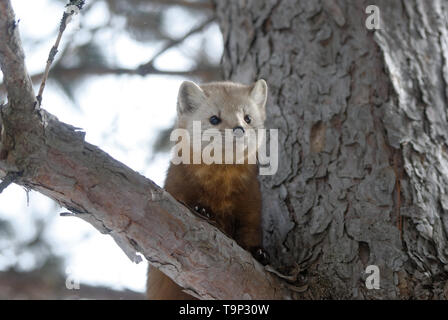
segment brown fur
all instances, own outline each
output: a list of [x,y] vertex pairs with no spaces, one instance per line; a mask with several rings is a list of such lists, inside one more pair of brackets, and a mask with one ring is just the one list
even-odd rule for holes
[[213,218],[221,230],[234,239],[246,250],[261,245],[260,219],[261,205],[261,197],[257,175],[258,169],[256,165],[181,165],[171,165],[168,172],[165,189],[177,199],[192,208],[199,204],[213,214]]
[[[240,164],[213,164],[209,165],[201,164],[183,164],[175,165],[171,163],[169,167],[165,184],[165,190],[192,209],[198,204],[212,214],[212,218],[220,229],[235,240],[241,246],[247,250],[261,247],[261,196],[258,178],[258,165]],[[245,105],[245,113],[249,109],[255,118],[254,122],[259,129],[264,123],[264,100],[260,108],[250,104],[248,96],[253,86],[246,86],[230,83],[217,83],[200,86],[208,100],[206,104],[219,104],[220,115],[223,119],[223,126],[228,128],[237,125],[249,127],[232,115],[238,112],[238,106]],[[147,295],[149,299],[192,299],[193,297],[183,292],[179,286],[157,269],[151,267],[148,273],[148,286]],[[201,117],[190,110],[185,116],[182,106],[178,106],[178,127],[187,128],[190,121]],[[203,97],[198,97],[193,93],[189,97],[193,104],[201,105]],[[205,115],[207,120],[210,115]]]

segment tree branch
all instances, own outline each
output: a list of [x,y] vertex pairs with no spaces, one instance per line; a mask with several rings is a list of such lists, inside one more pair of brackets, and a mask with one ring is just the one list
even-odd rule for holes
[[[63,34],[69,22],[73,15],[78,13],[78,11],[84,6],[84,1],[70,1],[71,7],[73,7],[68,9],[72,10],[69,12],[65,11],[60,22],[59,31],[55,42],[49,53],[41,84],[36,98],[38,102],[39,106],[41,106],[42,99],[42,95],[45,87],[51,65],[52,64],[57,53],[60,42]],[[72,9],[75,7],[76,11]]]
[[[146,70],[115,67],[101,66],[100,65],[96,66],[62,67],[56,64],[53,68],[49,78],[56,77],[62,77],[65,79],[75,79],[84,76],[121,75],[137,75],[141,76],[152,75],[157,75],[195,77],[199,77],[205,81],[209,81],[218,79],[221,72],[220,68],[211,66],[199,67],[191,70],[181,71],[174,71],[162,70],[155,68],[144,68]],[[44,74],[43,72],[31,76],[32,83],[37,83],[42,80]],[[0,93],[4,93],[6,90],[4,83],[0,83]]]
[[[138,69],[133,69],[116,67],[100,66],[89,66],[87,67],[82,66],[78,67],[67,68],[63,67],[58,67],[53,69],[53,74],[64,76],[64,78],[75,78],[79,77],[83,75],[109,75],[107,74],[116,75],[139,75],[143,76],[148,75],[156,75],[179,76],[200,76],[202,77],[206,74],[216,74],[220,72],[220,69],[217,67],[211,67],[199,68],[191,70],[181,71],[167,71],[154,68],[144,70],[144,72]],[[33,79],[42,77],[42,74],[38,74],[40,75],[33,76]]]
[[24,54],[19,35],[18,28],[18,22],[16,22],[14,13],[11,6],[10,1],[2,0],[0,4],[0,55],[1,69],[4,75],[4,81],[6,89],[8,93],[8,100],[11,107],[22,108],[29,110],[33,109],[36,100],[33,91],[32,84],[27,72],[24,61]]
[[143,64],[138,67],[139,72],[143,73],[154,68],[153,64],[156,59],[161,55],[171,48],[175,46],[176,46],[184,41],[189,37],[194,34],[201,31],[212,22],[215,20],[215,17],[210,17],[202,23],[196,27],[192,29],[187,33],[185,35],[178,39],[174,39],[165,44],[162,49],[157,52],[147,63]]
[[[85,219],[103,233],[110,234],[133,261],[138,261],[137,251],[142,253],[152,265],[164,272],[189,293],[199,298],[212,299],[281,299],[290,297],[291,293],[280,280],[269,273],[246,251],[217,229],[197,216],[150,180],[117,161],[98,148],[84,141],[85,134],[78,129],[58,121],[56,117],[43,110],[22,113],[19,125],[15,120],[14,109],[10,104],[2,108],[3,136],[13,137],[14,144],[2,144],[8,147],[6,159],[0,161],[0,175],[12,166],[23,172],[16,182],[48,196],[67,208],[76,216]],[[34,96],[31,85],[26,86],[13,80],[19,78],[31,82],[23,65],[18,64],[16,69],[5,67],[12,52],[0,50],[0,60],[9,96]],[[9,0],[0,0],[0,39],[7,39],[9,32],[8,24],[3,21],[13,14]],[[30,101],[16,100],[25,103]]]

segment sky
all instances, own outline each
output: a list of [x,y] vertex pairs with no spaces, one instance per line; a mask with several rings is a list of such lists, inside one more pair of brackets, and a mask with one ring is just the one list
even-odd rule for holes
[[[76,105],[64,95],[58,87],[48,83],[43,96],[42,107],[64,122],[86,130],[86,141],[98,146],[115,158],[162,186],[169,161],[169,153],[160,154],[152,158],[151,145],[159,131],[172,125],[175,118],[177,91],[185,77],[148,76],[144,77],[124,75],[95,77],[83,82],[76,90]],[[37,192],[28,192],[18,185],[11,185],[0,194],[0,218],[10,220],[18,234],[24,239],[31,237],[33,232],[32,217],[45,217],[50,224],[45,235],[56,253],[66,258],[66,274],[83,284],[104,285],[117,289],[130,289],[143,292],[145,288],[147,263],[143,262],[139,264],[132,263],[115,243],[110,236],[102,235],[87,223],[75,217],[60,217],[59,213],[68,211]],[[12,0],[12,4],[19,22],[19,27],[25,52],[28,71],[33,74],[43,70],[50,49],[55,39],[55,32],[64,9],[62,2],[47,0]],[[149,59],[158,48],[132,40],[125,33],[114,30],[105,30],[99,34],[110,54],[109,59],[125,67],[135,67]],[[89,36],[79,28],[80,23],[92,26],[99,26],[108,18],[104,4],[98,1],[87,16],[80,14],[69,25],[62,39],[62,46],[65,39],[82,42],[89,41]],[[197,35],[185,42],[181,47],[169,50],[156,61],[156,67],[166,70],[188,69],[192,62],[182,54],[200,45],[202,38]],[[195,23],[179,9],[171,9],[172,20],[168,30],[173,36],[179,36],[187,32]],[[223,45],[219,28],[215,24],[205,30],[207,49],[216,61],[220,59]],[[25,270],[35,265],[32,257],[25,255],[17,257],[7,250],[0,258],[0,271],[15,261]]]

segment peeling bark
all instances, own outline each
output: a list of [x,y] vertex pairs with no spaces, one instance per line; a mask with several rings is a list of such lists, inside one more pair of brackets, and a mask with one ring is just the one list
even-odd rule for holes
[[[270,87],[267,127],[279,129],[280,160],[277,174],[261,178],[264,200],[264,243],[279,269],[299,265],[308,270],[302,274],[308,279],[309,289],[300,298],[393,298],[448,299],[448,253],[447,244],[448,222],[448,128],[447,124],[448,96],[448,5],[446,1],[392,0],[375,1],[303,0],[230,1],[215,0],[219,21],[224,38],[224,71],[227,79],[249,83],[259,78],[266,79]],[[372,4],[380,7],[381,30],[367,31],[365,8]],[[365,267],[372,264],[380,267],[380,290],[367,290],[365,284]]]
[[139,260],[138,252],[142,253],[152,265],[163,271],[190,294],[206,299],[282,299],[291,296],[283,282],[269,273],[247,252],[213,226],[197,216],[150,180],[127,167],[96,147],[84,141],[84,132],[72,126],[59,122],[55,117],[36,106],[30,78],[26,72],[18,32],[9,0],[0,0],[0,61],[8,94],[8,105],[1,107],[1,141],[0,178],[4,177],[8,172],[20,172],[14,182],[47,195],[71,211],[73,215],[85,219],[103,233],[110,234],[133,262]]

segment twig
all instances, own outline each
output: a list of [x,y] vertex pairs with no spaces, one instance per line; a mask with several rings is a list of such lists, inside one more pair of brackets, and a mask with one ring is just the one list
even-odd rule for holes
[[137,69],[140,74],[142,74],[150,72],[155,69],[153,65],[155,60],[161,55],[169,49],[175,46],[176,46],[184,41],[189,37],[194,34],[201,31],[208,25],[215,20],[215,17],[211,17],[204,21],[203,23],[192,29],[190,31],[180,38],[176,39],[174,39],[165,44],[165,46],[154,55],[147,63],[140,65]]
[[[87,66],[63,67],[57,64],[52,68],[52,77],[55,77],[55,75],[62,76],[65,78],[74,78],[86,75],[95,75],[99,76],[104,75],[138,75],[142,76],[151,75],[180,76],[196,76],[208,81],[211,79],[217,79],[221,71],[221,69],[217,66],[213,66],[199,67],[194,69],[182,71],[184,70],[177,71],[161,70],[157,68],[147,69],[143,70],[139,69],[123,68],[119,67],[97,66],[93,67]],[[44,76],[44,72],[30,76],[33,83],[38,83]],[[5,87],[3,83],[0,83],[0,93],[5,92]]]
[[65,30],[67,25],[70,21],[70,19],[74,14],[79,12],[82,8],[85,2],[84,0],[70,0],[66,7],[76,6],[80,10],[72,10],[74,9],[64,11],[60,24],[59,29],[58,35],[55,43],[51,49],[49,55],[40,87],[36,98],[38,102],[38,106],[40,106],[42,101],[42,95],[45,87],[49,72],[51,66],[58,51],[59,44],[62,37],[62,35]]
[[22,172],[8,172],[0,184],[0,194],[5,189],[19,177],[22,175]]
[[[154,67],[150,68],[146,68],[143,70],[139,67],[135,69],[130,68],[112,67],[98,65],[94,67],[86,66],[64,67],[57,63],[53,67],[51,77],[56,78],[55,77],[74,78],[85,76],[118,75],[137,75],[141,76],[152,75],[177,76],[192,76],[201,78],[205,82],[219,79],[219,76],[222,70],[217,66],[199,66],[190,70],[181,70],[177,71],[163,70]],[[44,72],[31,75],[31,81],[34,83],[38,83],[44,76]],[[6,88],[4,83],[0,83],[0,94],[6,93]]]

